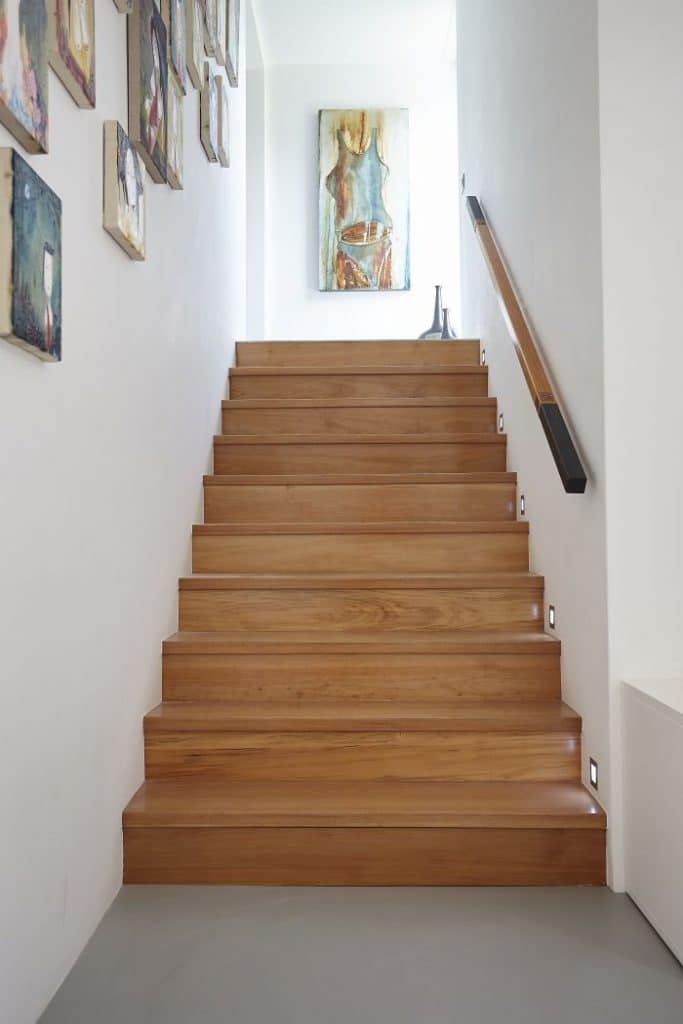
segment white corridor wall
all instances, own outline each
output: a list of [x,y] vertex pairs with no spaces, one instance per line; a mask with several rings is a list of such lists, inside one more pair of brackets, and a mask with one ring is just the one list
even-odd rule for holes
[[[133,264],[102,229],[102,123],[107,118],[127,123],[126,20],[111,2],[97,4],[97,110],[79,111],[55,76],[50,74],[51,152],[29,161],[63,200],[64,306],[63,364],[47,365],[0,339],[0,687],[2,697],[0,891],[0,1019],[5,1024],[33,1024],[95,928],[121,883],[121,811],[143,777],[142,717],[159,699],[161,639],[175,630],[177,577],[189,570],[190,526],[200,515],[202,473],[207,470],[234,339],[245,332],[245,90],[231,90],[232,168],[209,165],[199,142],[199,95],[191,88],[185,104],[186,180],[183,193],[148,183],[148,260]],[[12,137],[0,128],[0,145],[13,145]]]

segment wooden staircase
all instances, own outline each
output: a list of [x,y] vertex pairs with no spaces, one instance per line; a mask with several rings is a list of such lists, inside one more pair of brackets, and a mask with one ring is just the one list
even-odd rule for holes
[[179,582],[179,632],[163,645],[163,703],[145,718],[146,781],[124,813],[124,880],[129,883],[456,885],[604,884],[606,815],[581,784],[581,722],[560,694],[560,642],[543,633],[543,578],[529,573],[528,523],[516,521],[516,478],[506,471],[506,438],[497,432],[496,408],[476,341],[451,342],[304,342],[240,344],[215,452],[215,475],[205,479],[205,524],[193,529],[193,575]]

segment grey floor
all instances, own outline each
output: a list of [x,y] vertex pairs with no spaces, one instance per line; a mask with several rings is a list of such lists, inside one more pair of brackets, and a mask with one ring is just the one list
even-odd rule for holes
[[124,888],[42,1019],[41,1024],[357,1024],[627,1024],[683,1024],[683,970],[629,899],[603,889],[368,889],[166,888]]

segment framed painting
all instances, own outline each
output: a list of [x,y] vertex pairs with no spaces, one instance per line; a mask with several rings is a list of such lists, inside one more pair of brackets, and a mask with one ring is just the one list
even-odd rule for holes
[[184,135],[183,104],[184,96],[174,74],[170,74],[168,86],[168,144],[167,177],[168,184],[175,190],[181,190],[184,186]]
[[106,121],[104,125],[104,199],[103,226],[132,260],[141,261],[146,258],[146,220],[144,186],[145,169],[138,153],[122,126],[116,121]]
[[59,198],[13,148],[1,148],[0,153],[0,335],[46,361],[60,362],[62,343],[62,205]]
[[240,0],[221,0],[227,7],[227,48],[225,64],[231,87],[237,87],[239,78],[240,23]]
[[183,94],[187,92],[187,29],[186,0],[170,0],[170,63]]
[[126,14],[130,13],[132,11],[133,5],[134,0],[114,0],[115,5],[119,12]]
[[0,121],[27,151],[33,153],[46,153],[48,148],[48,12],[45,0],[0,0]]
[[78,106],[85,108],[94,108],[96,100],[95,71],[95,19],[94,0],[50,0],[50,64]]
[[196,89],[201,90],[203,82],[204,44],[204,25],[203,0],[186,0],[186,26],[187,70],[190,81]]
[[206,55],[216,57],[217,42],[218,0],[202,0],[204,19],[204,42]]
[[201,94],[200,105],[200,118],[201,122],[200,135],[202,144],[209,162],[218,162],[218,101],[216,77],[208,61],[204,65],[204,83]]
[[216,77],[218,108],[218,142],[217,151],[218,159],[221,165],[226,168],[230,166],[229,121],[229,99],[228,86],[225,77],[221,75]]
[[227,56],[227,0],[217,0],[216,42],[216,61],[225,68]]
[[407,109],[389,110],[321,110],[319,116],[320,174],[319,185],[319,286],[321,291],[376,291],[409,290],[410,281],[409,115]]
[[133,10],[128,20],[129,134],[137,148],[153,181],[160,183],[166,181],[167,167],[168,48],[168,38],[166,25],[160,9],[155,0],[135,0]]

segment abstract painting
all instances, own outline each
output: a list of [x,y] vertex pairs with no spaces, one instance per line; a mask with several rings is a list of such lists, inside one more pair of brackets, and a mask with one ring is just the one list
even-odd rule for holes
[[227,55],[227,0],[217,0],[217,18],[216,49],[216,61],[225,68]]
[[117,121],[106,121],[104,127],[104,228],[131,258],[138,261],[144,260],[146,253],[144,178],[144,167],[138,153],[122,127]]
[[218,10],[217,11],[218,0],[202,0],[204,17],[204,39],[206,54],[210,56],[216,56],[217,40]]
[[129,116],[129,131],[153,181],[159,183],[166,181],[167,167],[168,41],[166,24],[155,0],[135,0],[128,26]]
[[168,82],[168,141],[167,180],[172,189],[179,190],[184,188],[184,147],[183,94],[174,74],[170,74]]
[[228,86],[225,77],[221,75],[216,77],[217,94],[218,104],[218,142],[217,153],[220,164],[226,168],[230,166],[229,121],[229,101]]
[[94,0],[50,0],[50,64],[79,107],[95,108],[95,23]]
[[186,42],[187,54],[187,69],[189,77],[194,87],[200,90],[202,86],[202,82],[204,55],[204,25],[203,0],[186,0],[186,18],[187,38]]
[[239,65],[240,30],[240,0],[221,0],[227,4],[227,39],[226,68],[231,87],[238,87]]
[[0,0],[0,121],[30,153],[45,153],[48,149],[48,16],[46,0]]
[[410,228],[408,126],[408,110],[321,110],[319,118],[320,161],[319,207],[320,250],[319,255],[319,286],[322,291],[384,290],[406,290],[410,288]]
[[187,31],[186,0],[170,0],[170,61],[183,94],[187,92]]
[[0,335],[47,361],[59,361],[61,357],[62,333],[62,270],[61,237],[62,206],[60,200],[32,168],[13,148],[2,148],[0,152]]
[[205,61],[204,78],[204,83],[201,94],[200,109],[201,127],[200,131],[201,141],[209,161],[218,162],[218,102],[216,77],[209,63]]

